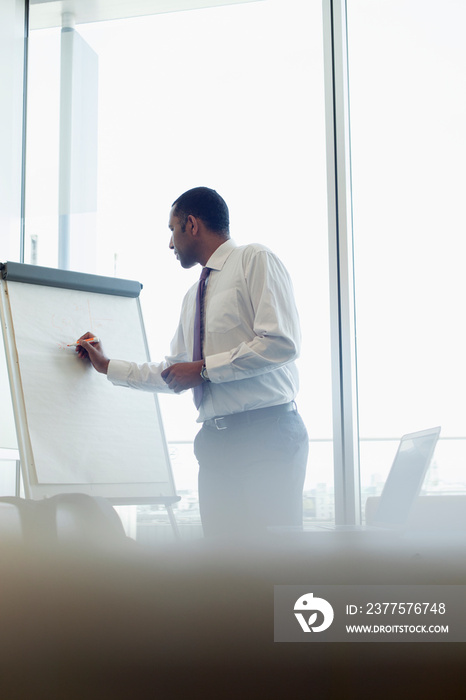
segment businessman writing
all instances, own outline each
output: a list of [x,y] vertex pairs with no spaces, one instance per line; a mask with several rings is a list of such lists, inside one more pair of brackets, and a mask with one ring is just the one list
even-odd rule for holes
[[199,464],[199,502],[203,529],[206,536],[242,536],[263,533],[270,527],[299,526],[302,522],[302,493],[308,453],[308,434],[294,402],[299,387],[295,362],[300,350],[300,330],[291,281],[285,267],[273,252],[261,244],[237,246],[230,237],[229,210],[223,198],[214,190],[198,186],[184,193],[174,201],[169,214],[170,247],[183,268],[202,265],[201,278],[187,293],[183,301],[179,323],[167,357],[163,361],[138,364],[107,357],[101,342],[86,342],[95,335],[89,331],[82,336],[76,350],[80,358],[87,359],[115,385],[154,392],[180,392],[192,389],[201,427],[195,439],[194,451]]

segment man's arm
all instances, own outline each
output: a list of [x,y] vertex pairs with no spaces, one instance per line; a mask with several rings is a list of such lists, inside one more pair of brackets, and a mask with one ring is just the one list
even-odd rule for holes
[[301,339],[300,325],[291,280],[285,267],[278,257],[268,250],[255,251],[245,266],[246,290],[254,316],[251,320],[252,338],[239,343],[235,348],[214,354],[207,352],[205,362],[211,382],[218,383],[234,381],[264,374],[295,360],[299,355]]
[[[203,364],[203,360],[193,362],[180,362],[170,365],[163,370],[160,374],[167,388],[175,393],[179,393],[202,383],[203,380],[200,374]],[[105,353],[101,342],[93,343],[87,342],[86,338],[93,338],[94,334],[87,332],[78,339],[78,343],[76,351],[80,358],[89,360],[95,369],[100,373],[108,375],[110,360]],[[137,366],[140,370],[141,378],[141,383],[147,384],[145,388],[154,385],[148,381],[150,374],[150,362],[143,365]],[[134,363],[128,363],[132,370],[134,373]],[[153,367],[160,367],[154,363]]]

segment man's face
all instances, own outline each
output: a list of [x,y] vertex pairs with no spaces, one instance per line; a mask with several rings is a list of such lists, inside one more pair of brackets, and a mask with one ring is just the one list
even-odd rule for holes
[[180,221],[180,219],[174,214],[173,209],[170,212],[169,223],[168,225],[171,232],[171,236],[169,246],[174,252],[182,267],[186,269],[192,267],[198,262],[195,253],[195,242],[190,234],[192,226],[189,220],[183,228]]

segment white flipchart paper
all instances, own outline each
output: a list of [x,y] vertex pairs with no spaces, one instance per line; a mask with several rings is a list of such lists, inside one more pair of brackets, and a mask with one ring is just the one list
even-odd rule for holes
[[140,362],[147,360],[143,328],[137,299],[14,282],[9,282],[8,289],[29,433],[38,483],[63,484],[110,484],[167,482],[167,454],[156,397],[150,393],[113,386],[104,375],[96,373],[88,361],[80,360],[73,348],[66,348],[88,330],[99,336],[108,356]]

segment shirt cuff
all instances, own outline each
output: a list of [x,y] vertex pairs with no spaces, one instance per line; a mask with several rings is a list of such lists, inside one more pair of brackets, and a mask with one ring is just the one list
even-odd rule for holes
[[108,367],[107,375],[107,379],[115,385],[129,387],[128,380],[129,373],[130,371],[131,363],[126,361],[120,360],[110,360]]
[[214,383],[220,383],[232,381],[236,379],[234,370],[230,363],[230,352],[224,352],[209,356],[204,360],[210,381]]

